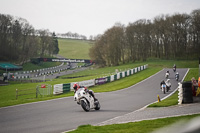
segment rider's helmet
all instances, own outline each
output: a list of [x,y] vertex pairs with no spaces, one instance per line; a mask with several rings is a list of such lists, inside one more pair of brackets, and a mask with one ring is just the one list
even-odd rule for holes
[[178,72],[175,73],[178,74]]
[[76,82],[73,86],[74,90],[77,90],[79,87],[77,83]]
[[170,78],[169,80],[168,78],[166,82],[170,82]]

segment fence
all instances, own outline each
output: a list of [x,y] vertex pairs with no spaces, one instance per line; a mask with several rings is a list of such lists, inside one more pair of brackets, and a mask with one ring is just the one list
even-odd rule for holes
[[40,97],[38,96],[43,97],[48,96],[52,96],[53,93],[52,86],[48,84],[40,84],[38,85],[36,86],[38,87],[31,89],[16,89],[16,100],[20,97],[23,99],[34,99]]
[[52,85],[48,84],[41,84],[37,85],[37,89],[36,87],[37,91],[37,98],[40,94],[41,97],[48,96],[52,96],[53,92],[52,87]]
[[25,99],[30,98],[37,98],[37,91],[34,87],[34,89],[24,89],[22,90],[16,89],[16,100],[17,100],[19,96],[25,96],[22,98],[27,98]]

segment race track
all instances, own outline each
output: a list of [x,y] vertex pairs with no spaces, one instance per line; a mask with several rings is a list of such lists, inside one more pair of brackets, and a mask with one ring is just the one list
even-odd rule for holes
[[[151,77],[135,85],[125,89],[117,91],[104,93],[99,93],[95,95],[99,100],[102,108],[98,111],[93,110],[89,112],[85,112],[82,108],[73,101],[73,97],[70,97],[53,100],[35,103],[21,105],[3,108],[0,108],[0,133],[14,133],[12,132],[21,133],[58,133],[74,129],[81,125],[92,124],[96,124],[118,116],[126,114],[132,112],[141,108],[150,103],[157,101],[157,94],[162,98],[166,96],[178,87],[178,83],[175,79],[175,74],[171,69],[164,69]],[[164,75],[165,75],[166,70],[170,70],[170,77],[172,86],[170,91],[165,94],[163,94],[159,87],[161,80],[165,79]],[[188,69],[177,69],[180,75],[179,81],[181,81]]]

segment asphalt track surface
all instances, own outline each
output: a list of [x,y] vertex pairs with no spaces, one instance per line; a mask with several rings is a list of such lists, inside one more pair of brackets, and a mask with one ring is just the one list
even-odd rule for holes
[[[79,126],[89,124],[94,125],[113,118],[132,112],[141,108],[150,103],[157,101],[157,94],[162,98],[166,96],[175,90],[178,86],[178,81],[175,80],[175,74],[171,69],[165,69],[145,80],[135,85],[125,89],[117,91],[111,92],[101,93],[95,94],[99,100],[102,108],[98,111],[92,110],[90,112],[86,112],[78,105],[73,101],[73,97],[70,97],[47,101],[20,105],[10,107],[0,108],[0,133],[36,133],[58,133],[70,130],[75,129]],[[165,75],[166,70],[170,70],[170,74],[169,78],[171,81],[172,86],[170,91],[165,94],[159,89],[161,80],[165,79],[164,75]],[[180,75],[179,81],[181,81],[188,69],[177,69]]]

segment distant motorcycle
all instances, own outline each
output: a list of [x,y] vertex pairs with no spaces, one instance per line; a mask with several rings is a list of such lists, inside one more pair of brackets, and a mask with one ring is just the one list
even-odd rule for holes
[[167,80],[169,77],[170,73],[168,72],[166,72],[165,77]]
[[89,109],[93,109],[98,110],[100,109],[100,104],[98,100],[94,101],[94,98],[88,93],[90,92],[86,92],[84,88],[79,88],[76,92],[74,96],[74,100],[78,102],[76,103],[82,106],[80,107],[84,108],[82,109],[87,112],[91,110]]
[[173,66],[173,71],[176,72],[176,68],[174,67]]
[[180,80],[179,79],[179,76],[178,71],[175,76],[176,81]]
[[165,80],[166,88],[167,93],[170,89],[171,87],[170,79],[166,79],[168,80],[166,82]]

